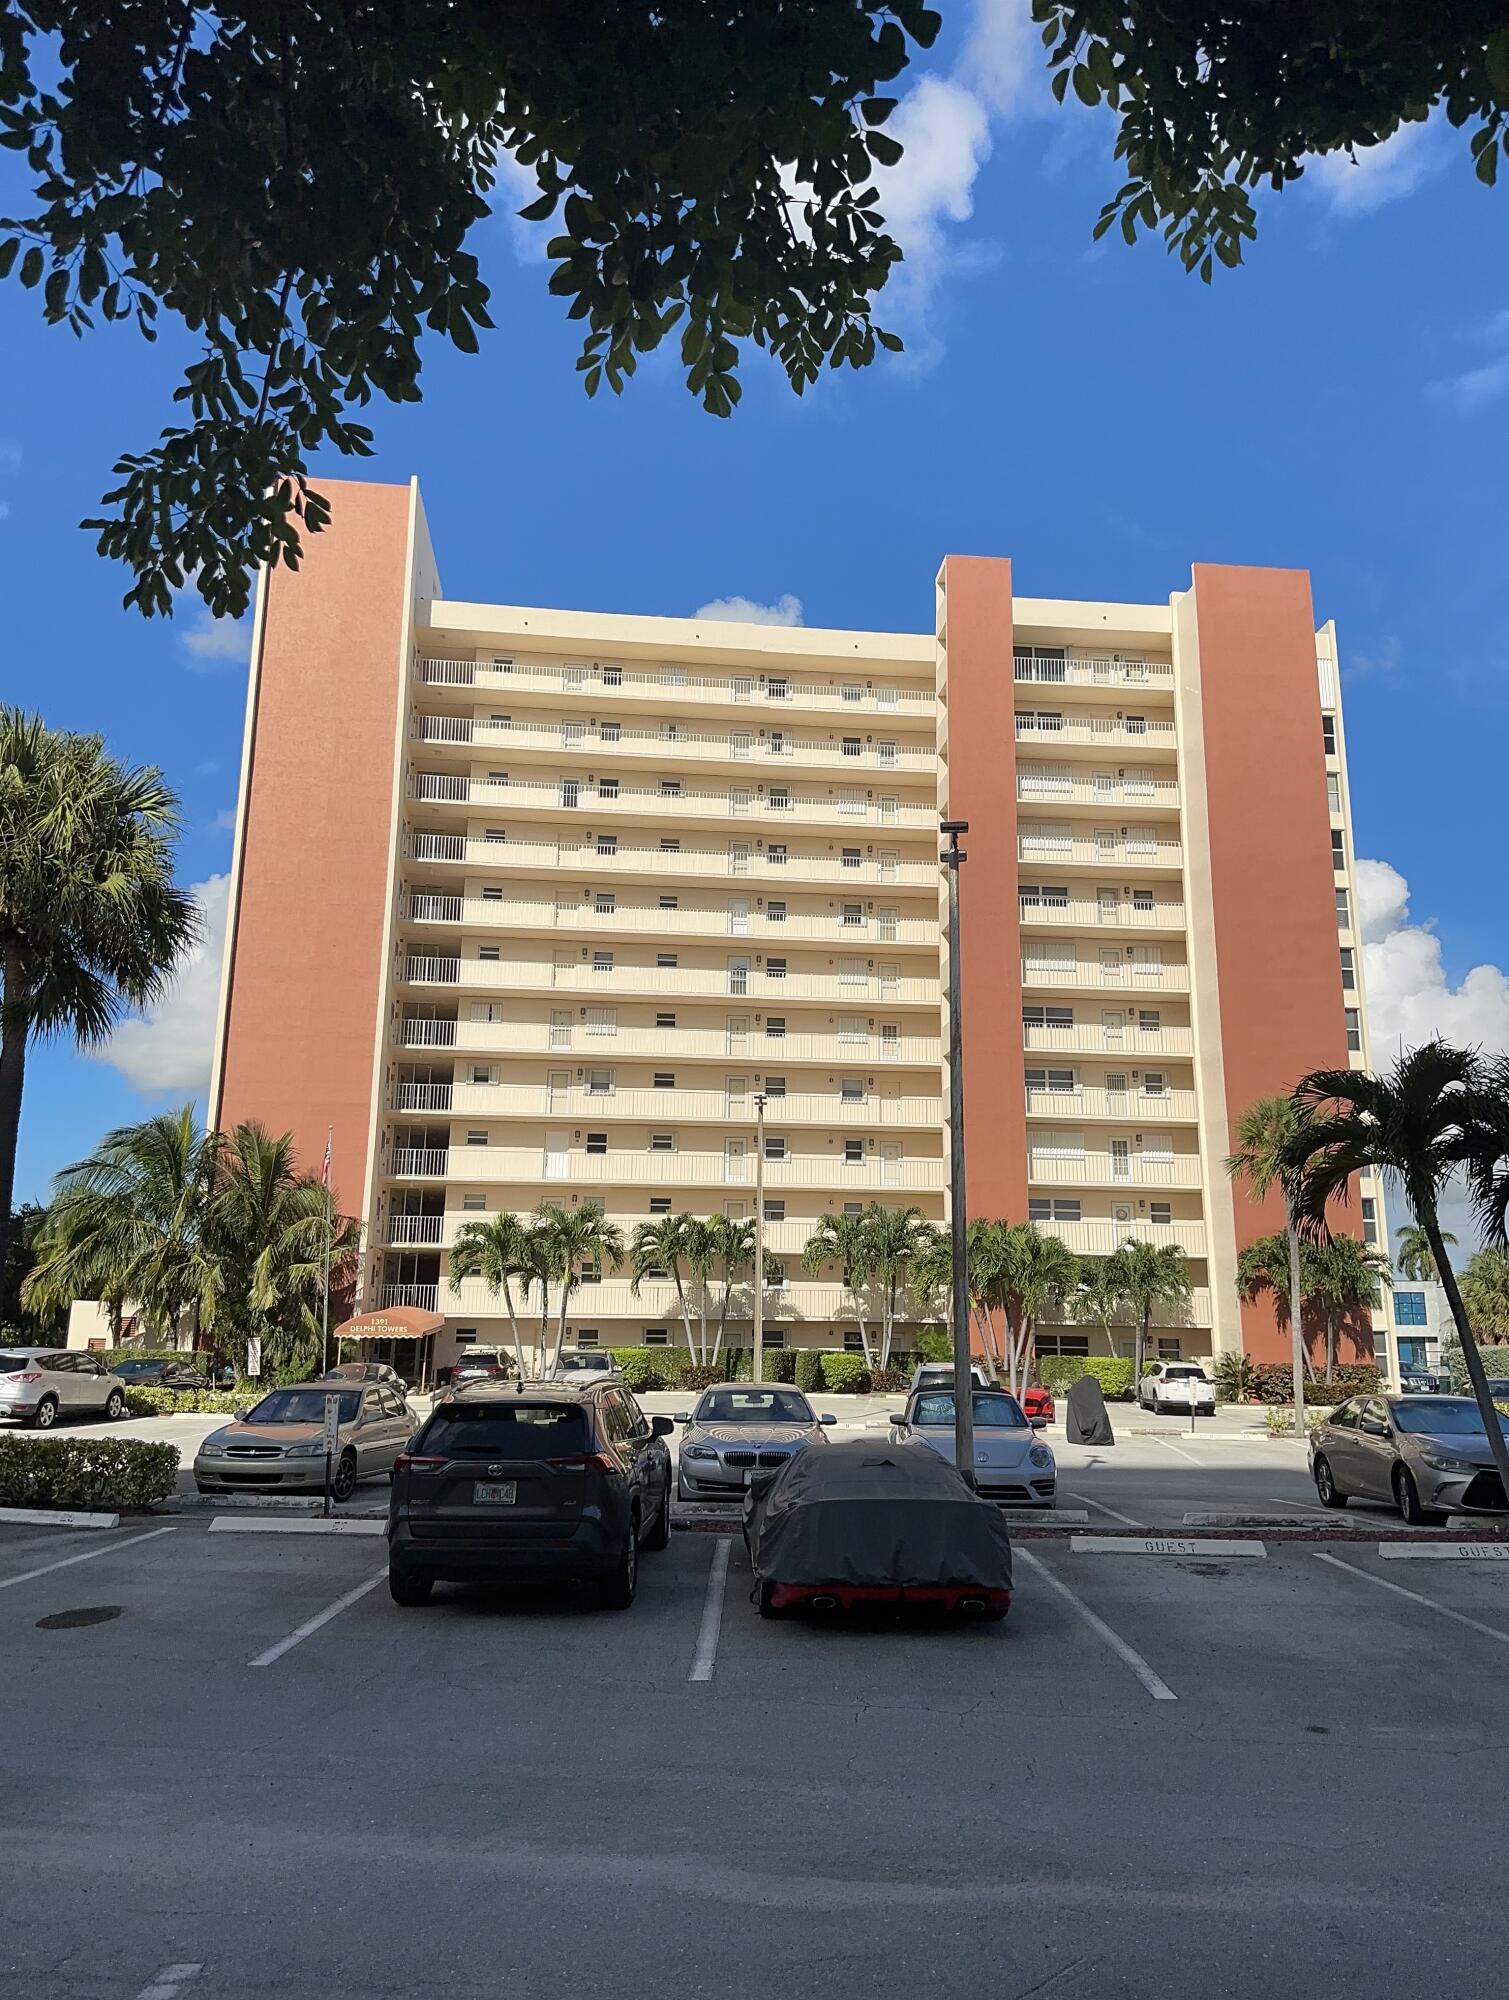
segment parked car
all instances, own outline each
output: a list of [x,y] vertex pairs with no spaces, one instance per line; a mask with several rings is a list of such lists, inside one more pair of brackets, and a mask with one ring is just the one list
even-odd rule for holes
[[393,1390],[406,1401],[409,1393],[409,1384],[387,1363],[368,1361],[350,1361],[331,1367],[318,1379],[325,1382],[366,1383],[381,1383]]
[[[1051,1510],[1056,1504],[1056,1460],[1051,1448],[1034,1434],[1046,1419],[1029,1420],[1016,1399],[1003,1390],[974,1389],[975,1487],[981,1496],[997,1502]],[[952,1386],[942,1389],[926,1389],[913,1393],[895,1427],[901,1437],[927,1446],[952,1466],[955,1461],[955,1396]]]
[[[1475,1400],[1466,1396],[1378,1396],[1352,1398],[1334,1409],[1312,1433],[1309,1444],[1310,1469],[1323,1507],[1343,1508],[1352,1497],[1391,1502],[1409,1525],[1417,1525],[1455,1513],[1504,1513],[1506,1496]],[[1509,1435],[1509,1419],[1499,1418]]]
[[8,1346],[0,1352],[0,1419],[27,1422],[40,1429],[51,1428],[62,1416],[103,1416],[114,1421],[126,1413],[125,1383],[91,1351]]
[[556,1361],[554,1373],[557,1378],[592,1376],[608,1379],[621,1379],[621,1371],[609,1352],[587,1349],[562,1350]]
[[758,1470],[777,1470],[794,1454],[823,1439],[823,1427],[835,1424],[833,1415],[817,1416],[803,1392],[783,1385],[722,1385],[706,1390],[692,1412],[679,1412],[674,1421],[685,1426],[678,1454],[677,1497],[683,1501],[739,1499]]
[[1213,1412],[1215,1408],[1215,1387],[1198,1363],[1162,1360],[1144,1374],[1139,1385],[1138,1400],[1143,1408],[1153,1411],[1182,1409],[1185,1413],[1206,1411]]
[[1056,1412],[1054,1399],[1050,1391],[1040,1386],[1026,1386],[1019,1391],[1018,1398],[1029,1421],[1041,1420],[1044,1424],[1052,1421]]
[[[119,1359],[113,1365],[113,1373],[129,1388],[162,1388],[181,1391],[206,1391],[215,1385],[209,1372],[192,1357],[180,1359]],[[235,1379],[232,1371],[221,1371],[221,1380],[228,1373],[231,1386]]]
[[340,1394],[340,1424],[332,1468],[332,1494],[337,1501],[348,1500],[362,1479],[389,1476],[413,1435],[417,1422],[401,1397],[385,1384],[339,1385],[318,1382],[272,1391],[236,1421],[211,1433],[200,1445],[194,1464],[195,1485],[201,1493],[252,1491],[304,1493],[323,1491],[325,1473],[324,1415],[327,1394]]
[[[909,1394],[925,1388],[951,1389],[954,1381],[954,1368],[952,1363],[920,1363],[914,1370],[909,1387]],[[970,1372],[972,1380],[976,1387],[985,1388],[990,1386],[983,1369],[972,1364]]]
[[871,1607],[929,1608],[998,1621],[1009,1611],[1012,1580],[1010,1534],[999,1508],[974,1493],[944,1459],[921,1443],[866,1440],[836,1442],[823,1451],[800,1451],[772,1476],[756,1480],[745,1503],[743,1523],[761,1617],[779,1617],[798,1610],[824,1612]]
[[671,1477],[668,1417],[647,1418],[623,1384],[590,1380],[544,1383],[474,1384],[439,1403],[395,1468],[388,1527],[390,1594],[400,1606],[423,1605],[437,1580],[482,1582],[518,1579],[584,1578],[596,1584],[603,1605],[627,1609],[636,1594],[639,1554],[664,1549],[669,1537]]
[[488,1380],[501,1381],[509,1375],[512,1365],[508,1357],[493,1349],[469,1348],[459,1355],[450,1372],[449,1381],[452,1388]]

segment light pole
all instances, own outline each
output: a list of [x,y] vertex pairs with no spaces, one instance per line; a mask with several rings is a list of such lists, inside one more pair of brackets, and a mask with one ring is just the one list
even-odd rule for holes
[[756,1128],[753,1332],[752,1337],[752,1379],[757,1384],[763,1382],[763,1262],[764,1240],[763,1186],[765,1093],[758,1090],[755,1094]]
[[969,832],[967,821],[942,821],[940,831],[950,842],[940,858],[947,870],[948,910],[952,1286],[951,1290],[955,1409],[955,1460],[957,1469],[972,1488],[976,1485],[968,1304],[967,1233],[962,1055],[959,868],[968,857],[959,847],[959,835]]

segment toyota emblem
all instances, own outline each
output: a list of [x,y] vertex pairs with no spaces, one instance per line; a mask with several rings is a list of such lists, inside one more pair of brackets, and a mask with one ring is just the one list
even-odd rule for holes
[[505,1465],[501,1463],[487,1465],[487,1472],[490,1477],[496,1477],[501,1475],[506,1470]]

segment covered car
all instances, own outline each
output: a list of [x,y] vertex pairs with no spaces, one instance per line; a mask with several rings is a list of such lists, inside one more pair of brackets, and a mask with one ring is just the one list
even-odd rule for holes
[[869,1606],[929,1606],[990,1619],[1004,1618],[1010,1606],[1012,1577],[1010,1533],[999,1510],[971,1490],[952,1465],[921,1443],[854,1440],[800,1453],[769,1479],[756,1480],[745,1502],[743,1527],[762,1616],[772,1617],[803,1608],[824,1611]]

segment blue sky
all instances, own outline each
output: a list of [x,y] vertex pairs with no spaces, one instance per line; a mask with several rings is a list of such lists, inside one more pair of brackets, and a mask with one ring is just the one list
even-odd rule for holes
[[[575,330],[546,292],[538,236],[503,213],[476,235],[499,327],[473,359],[430,348],[419,408],[376,412],[377,456],[357,476],[421,480],[444,585],[451,596],[680,615],[733,594],[835,626],[929,628],[934,569],[944,552],[1011,554],[1021,593],[1155,601],[1187,583],[1192,560],[1308,566],[1318,615],[1340,624],[1357,848],[1374,863],[1363,882],[1375,1048],[1432,1032],[1509,1047],[1509,986],[1502,974],[1501,801],[1509,691],[1509,573],[1504,562],[1503,439],[1509,404],[1508,195],[1473,180],[1463,139],[1438,124],[1412,129],[1359,166],[1333,159],[1264,207],[1248,266],[1201,287],[1152,243],[1090,242],[1097,208],[1119,183],[1107,117],[1051,102],[1017,0],[955,0],[946,38],[913,73],[894,127],[909,151],[885,192],[909,259],[880,315],[905,334],[909,353],[795,399],[761,356],[748,359],[743,406],[728,423],[706,417],[681,387],[671,354],[651,360],[621,398],[584,399],[574,372]],[[0,692],[66,727],[101,730],[122,757],[161,764],[185,801],[182,879],[215,887],[228,865],[245,684],[245,635],[186,606],[170,625],[120,610],[126,580],[75,527],[107,485],[114,456],[154,438],[190,345],[170,335],[149,349],[123,327],[76,340],[39,322],[35,295],[0,287],[0,334],[8,393],[0,403],[0,567],[9,625]],[[23,1122],[18,1195],[41,1197],[56,1168],[87,1150],[105,1128],[187,1094],[203,1081],[215,980],[197,966],[155,1023],[134,1026],[102,1062],[50,1047],[34,1052]],[[25,206],[14,154],[0,164],[0,209]]]

